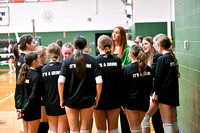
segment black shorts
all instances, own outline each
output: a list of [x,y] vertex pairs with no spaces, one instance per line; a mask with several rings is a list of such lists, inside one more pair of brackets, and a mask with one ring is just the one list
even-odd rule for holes
[[149,108],[149,102],[145,102],[141,103],[138,102],[134,103],[128,103],[124,104],[124,107],[130,110],[138,110],[142,111],[147,112]]
[[65,109],[64,109],[57,105],[58,106],[53,105],[50,105],[46,106],[45,104],[46,113],[47,115],[52,116],[58,116],[66,114]]
[[10,59],[14,59],[14,56],[12,55],[8,58]]
[[161,103],[169,105],[174,106],[176,107],[180,105],[179,101],[179,97],[178,93],[170,93],[167,91],[163,91],[165,92],[160,92],[158,95],[158,102]]
[[41,110],[39,111],[34,111],[33,113],[33,111],[29,113],[25,114],[24,113],[23,120],[26,121],[31,121],[39,119],[41,119]]

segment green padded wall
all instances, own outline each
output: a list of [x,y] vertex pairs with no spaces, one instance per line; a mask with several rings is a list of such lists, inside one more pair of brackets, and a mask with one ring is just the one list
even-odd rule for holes
[[[184,133],[199,133],[200,131],[200,51],[200,36],[199,38],[200,32],[200,0],[175,0],[175,38],[176,48],[175,46],[176,54],[177,58],[179,62],[179,67],[181,75],[181,77],[179,80],[179,86],[180,102],[181,106],[179,107],[178,108],[178,122],[181,129]],[[188,49],[184,49],[184,41],[186,41],[187,39],[189,43],[189,47]]]
[[[107,34],[111,34],[112,32],[112,30],[107,30],[105,31],[79,31],[65,32],[65,36],[67,36],[64,38],[63,32],[40,32],[36,33],[36,36],[40,36],[41,38],[41,42],[42,46],[48,46],[50,43],[55,42],[56,42],[57,39],[61,39],[63,42],[64,43],[69,42],[73,42],[74,37],[80,35],[85,37],[87,41],[89,50],[91,49],[91,52],[89,52],[90,55],[95,56],[96,54],[96,34],[98,34],[98,35],[103,33]],[[8,37],[8,35],[6,34],[0,34],[0,39],[7,39]],[[11,36],[12,39],[16,40],[15,34],[12,33]],[[24,34],[33,34],[31,33],[19,33],[19,37],[23,35]]]
[[135,40],[136,36],[141,35],[145,37],[147,36],[151,36],[153,37],[159,33],[162,33],[167,34],[167,22],[150,22],[146,23],[136,23],[134,24],[130,27],[132,35],[133,35],[133,40]]

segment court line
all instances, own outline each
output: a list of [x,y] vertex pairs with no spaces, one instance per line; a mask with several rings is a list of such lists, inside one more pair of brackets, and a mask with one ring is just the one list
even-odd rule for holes
[[12,93],[11,95],[1,100],[0,99],[0,103],[6,100],[10,97],[14,95],[16,93]]

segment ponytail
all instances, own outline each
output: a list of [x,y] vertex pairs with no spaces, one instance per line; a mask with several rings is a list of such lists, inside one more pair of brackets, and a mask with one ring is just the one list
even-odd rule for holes
[[111,48],[107,47],[105,47],[104,51],[108,57],[109,56],[111,55]]
[[35,60],[37,60],[38,56],[39,55],[35,52],[31,51],[27,53],[24,58],[25,62],[22,66],[19,72],[18,79],[18,84],[24,84],[26,79],[26,77],[31,65],[33,64],[31,63]]
[[81,36],[78,36],[74,38],[73,42],[76,49],[77,50],[73,58],[76,65],[75,72],[77,77],[81,79],[81,77],[82,79],[84,75],[86,70],[86,60],[83,54],[83,51],[82,51],[85,47],[87,44],[87,42],[85,38]]
[[176,58],[174,53],[173,52],[172,48],[169,49],[172,57],[174,61],[177,72],[177,77],[180,78],[180,74],[178,64],[178,60]]
[[138,62],[139,73],[142,74],[143,78],[145,75],[145,73],[147,65],[147,56],[142,50],[141,48],[141,50],[136,58]]
[[73,60],[74,59],[76,66],[75,70],[76,74],[77,77],[81,79],[81,77],[82,79],[86,70],[86,61],[84,55],[83,56],[83,51],[79,49],[77,49],[76,55],[75,53]]
[[22,66],[22,68],[20,70],[18,77],[18,84],[24,84],[25,82],[26,76],[30,68],[29,65],[28,66],[25,62]]
[[59,57],[58,55],[52,55],[54,54],[50,55],[50,60],[51,58],[53,62],[56,62]]
[[138,45],[132,45],[129,50],[129,53],[133,55],[137,60],[138,62],[138,66],[139,72],[144,78],[145,74],[147,65],[147,56],[144,52],[142,48],[143,47],[141,47]]
[[19,43],[16,43],[13,47],[14,59],[14,63],[15,69],[17,67],[17,63],[19,59],[19,51],[18,47]]

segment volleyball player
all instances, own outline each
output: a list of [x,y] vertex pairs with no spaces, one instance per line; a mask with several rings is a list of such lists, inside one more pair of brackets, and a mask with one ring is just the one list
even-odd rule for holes
[[[102,87],[102,80],[100,68],[95,58],[91,56],[84,53],[83,52],[84,48],[88,47],[87,46],[87,42],[85,38],[81,36],[78,36],[74,38],[74,40],[75,54],[69,57],[63,62],[60,75],[59,77],[58,84],[60,99],[60,105],[63,109],[65,107],[68,117],[70,129],[70,133],[90,133],[91,124],[91,120],[94,108],[98,105],[98,103]],[[80,117],[80,125],[79,122],[79,115]],[[65,83],[65,87],[64,89],[64,85]],[[65,92],[65,94],[62,93]],[[95,99],[96,96],[96,101]]]
[[123,85],[126,90],[126,99],[124,104],[123,104],[129,124],[131,131],[131,133],[137,133],[141,132],[140,129],[140,125],[143,118],[149,107],[149,103],[150,95],[152,89],[152,85],[153,79],[151,73],[151,69],[147,64],[147,56],[139,45],[134,45],[130,47],[129,52],[129,57],[132,63],[124,68],[124,80]]
[[54,43],[53,43],[49,45],[47,49],[47,54],[50,59],[50,63],[46,64],[42,69],[42,78],[45,85],[45,105],[46,113],[48,118],[49,126],[49,133],[67,133],[68,131],[68,125],[67,116],[65,110],[60,107],[59,97],[58,90],[58,78],[60,73],[61,65],[63,65],[59,62],[60,52],[61,54],[60,49],[58,45]]
[[73,55],[74,50],[72,45],[69,43],[65,43],[62,47],[61,54],[62,52],[63,60],[59,62],[63,63],[64,60],[72,55]]
[[[13,46],[14,60],[14,65],[16,69],[16,82],[15,95],[14,99],[15,97],[15,107],[16,109],[20,109],[21,105],[20,99],[21,95],[20,97],[20,91],[18,87],[18,84],[17,84],[19,72],[21,68],[21,67],[24,63],[24,58],[27,52],[31,51],[35,51],[36,47],[37,43],[36,45],[34,38],[31,35],[27,34],[23,35],[20,39],[20,41]],[[23,129],[23,124],[21,130],[22,133],[24,132]]]
[[108,122],[108,132],[111,133],[118,133],[118,119],[121,105],[119,99],[120,88],[120,84],[121,80],[120,79],[122,72],[121,67],[122,67],[120,58],[111,54],[112,41],[110,37],[105,35],[103,35],[98,38],[98,49],[100,53],[96,58],[98,63],[99,63],[101,70],[103,82],[103,86],[100,98],[98,105],[95,109],[94,113],[96,126],[97,128],[97,133],[106,133],[107,128],[106,125],[106,119]]
[[[15,70],[15,69],[13,61],[14,61],[14,57],[15,56],[11,55],[9,57],[9,67],[10,71],[7,73],[11,74],[16,71]],[[13,53],[12,44],[9,44],[8,51],[9,53]]]
[[[163,125],[159,109],[158,108],[158,103],[153,103],[152,100],[153,95],[155,95],[154,88],[152,91],[152,96],[150,98],[150,104],[149,109],[146,114],[143,120],[141,126],[142,124],[142,132],[145,133],[150,133],[150,127],[149,120],[152,116],[152,122],[155,133],[164,133]],[[153,62],[151,66],[152,74],[153,78],[155,78],[155,71],[157,64],[157,59],[162,55],[157,52],[153,57]],[[153,39],[153,46],[156,52],[157,51],[158,51],[157,41],[160,37],[165,36],[167,35],[161,33],[159,34],[157,34]]]
[[20,70],[18,77],[18,87],[20,91],[20,101],[21,105],[20,109],[17,110],[18,114],[18,119],[23,119],[24,132],[26,133],[30,132],[33,133],[37,133],[41,116],[41,104],[40,106],[41,99],[41,95],[39,85],[40,76],[36,69],[39,65],[38,54],[35,52],[31,52],[33,51],[26,53],[24,60],[25,60],[25,62]]
[[47,117],[45,107],[44,100],[45,90],[45,86],[43,81],[42,80],[42,69],[44,65],[45,65],[47,61],[46,52],[46,48],[43,46],[39,46],[37,47],[36,48],[36,52],[38,53],[39,63],[39,67],[35,69],[39,72],[39,73],[41,77],[40,81],[39,86],[41,90],[41,96],[42,94],[41,101],[41,116],[40,123],[38,131],[38,133],[47,133],[49,128],[47,120]]
[[158,52],[163,55],[158,58],[157,63],[155,74],[155,81],[154,86],[155,90],[155,94],[152,100],[159,103],[159,107],[163,123],[164,132],[168,133],[179,132],[179,131],[176,119],[176,107],[179,106],[179,94],[178,79],[180,76],[180,74],[178,70],[178,65],[177,60],[173,52],[170,48],[171,44],[170,40],[167,36],[163,36],[158,39],[157,43],[158,47]]

